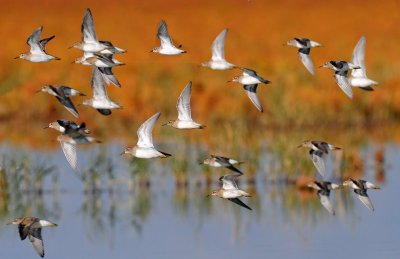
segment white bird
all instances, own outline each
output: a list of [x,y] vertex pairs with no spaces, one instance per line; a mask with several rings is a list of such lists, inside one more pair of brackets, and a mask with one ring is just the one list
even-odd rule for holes
[[152,135],[152,131],[156,123],[160,116],[160,111],[151,117],[142,124],[137,131],[138,139],[136,146],[126,148],[120,155],[126,154],[130,154],[138,158],[144,158],[146,159],[159,157],[164,158],[172,155],[156,150],[153,143]]
[[236,183],[235,179],[243,174],[241,173],[233,173],[231,174],[225,175],[219,178],[219,179],[222,183],[222,187],[216,190],[212,191],[211,196],[217,196],[221,198],[227,199],[247,209],[252,210],[249,206],[242,202],[239,198],[242,197],[250,197],[252,196],[248,193],[244,191],[239,189]]
[[313,63],[310,57],[310,52],[312,47],[319,47],[322,45],[319,43],[306,38],[295,38],[287,42],[287,45],[292,46],[298,48],[298,54],[301,61],[306,68],[310,73],[314,75],[314,70]]
[[98,110],[101,114],[106,115],[110,115],[111,113],[111,109],[120,109],[121,107],[120,105],[114,102],[109,99],[101,73],[97,67],[94,67],[93,70],[92,75],[91,86],[93,91],[93,95],[92,99],[90,99],[84,100],[82,104],[90,106]]
[[212,68],[210,69],[219,70],[223,70],[230,69],[235,67],[236,66],[226,61],[224,55],[224,46],[226,37],[228,30],[229,29],[224,29],[216,38],[213,43],[211,48],[212,54],[211,60],[203,63],[202,62],[202,66]]
[[125,64],[111,56],[113,55],[105,54],[101,54],[88,52],[84,52],[83,56],[76,59],[73,63],[81,64],[87,66],[93,66],[101,68],[109,68],[111,67],[124,65]]
[[204,161],[200,162],[200,164],[206,164],[213,167],[225,167],[231,170],[242,174],[242,172],[235,167],[233,166],[236,164],[240,164],[244,163],[233,159],[221,156],[219,156],[211,155],[210,157],[205,159]]
[[376,85],[379,83],[375,81],[368,78],[366,74],[365,57],[366,36],[362,36],[361,38],[354,49],[352,59],[352,63],[355,65],[361,67],[358,69],[352,70],[351,75],[349,79],[351,86],[355,87],[359,87],[359,88],[364,90],[371,91],[373,90],[372,86]]
[[179,49],[182,46],[176,47],[175,47],[169,34],[168,31],[166,22],[162,19],[159,25],[157,33],[157,37],[159,38],[161,45],[160,47],[156,47],[151,50],[151,52],[167,55],[175,55],[183,53],[186,53],[186,51]]
[[342,148],[334,146],[333,145],[323,141],[307,140],[298,146],[298,148],[303,147],[310,148],[309,154],[310,154],[312,160],[314,165],[317,169],[317,170],[324,178],[325,174],[325,164],[324,157],[328,154],[330,150],[339,150]]
[[346,186],[352,188],[357,195],[359,199],[366,207],[372,211],[374,211],[374,208],[372,203],[367,193],[368,188],[369,189],[380,189],[380,187],[373,184],[367,181],[360,179],[351,179],[351,178],[343,182],[343,186]]
[[35,30],[27,39],[27,43],[30,47],[30,48],[29,52],[24,53],[20,54],[17,58],[16,56],[15,59],[19,58],[27,60],[33,62],[46,62],[54,59],[55,60],[60,60],[60,58],[56,57],[53,56],[46,53],[45,48],[46,44],[55,37],[54,35],[48,38],[47,38],[40,40],[41,35],[43,28],[43,26],[41,26]]
[[181,93],[178,99],[177,106],[178,114],[178,118],[175,120],[171,120],[162,126],[167,125],[168,125],[178,129],[202,129],[206,127],[194,121],[193,120],[191,114],[190,100],[191,96],[192,86],[192,82],[190,81],[185,87]]
[[346,61],[330,61],[321,66],[323,67],[334,70],[334,77],[337,84],[348,97],[351,98],[353,97],[353,94],[351,86],[348,77],[348,71],[351,69],[358,69],[361,67],[359,66],[354,64]]
[[317,181],[312,182],[307,185],[309,187],[317,190],[317,194],[320,200],[320,203],[324,206],[327,211],[333,215],[335,214],[335,212],[331,203],[329,199],[331,189],[332,190],[334,190],[340,188],[340,186],[336,184],[326,181],[321,182]]
[[82,37],[82,42],[75,43],[72,47],[78,48],[79,49],[85,52],[99,52],[109,48],[109,46],[105,43],[99,42],[96,33],[92,14],[89,8],[88,7],[84,15],[81,27]]
[[56,120],[58,121],[50,122],[48,126],[44,127],[44,129],[51,128],[56,130],[63,134],[67,134],[71,135],[73,133],[72,135],[76,134],[84,135],[86,134],[90,134],[90,130],[86,128],[86,124],[84,122],[79,125],[74,122],[75,121],[65,120]]
[[256,71],[246,68],[244,68],[240,67],[240,68],[243,72],[243,74],[235,77],[231,80],[227,82],[237,82],[243,85],[243,87],[247,94],[249,98],[256,108],[261,112],[263,112],[263,108],[259,99],[256,92],[257,90],[258,84],[262,83],[267,84],[271,82],[267,80],[258,75]]

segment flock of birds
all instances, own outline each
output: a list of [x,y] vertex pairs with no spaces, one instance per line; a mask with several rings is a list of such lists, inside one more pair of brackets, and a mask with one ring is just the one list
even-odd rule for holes
[[[121,54],[126,51],[114,46],[111,42],[98,40],[91,11],[86,9],[81,27],[82,41],[71,46],[83,50],[83,56],[73,62],[80,64],[93,67],[91,83],[93,97],[83,101],[83,105],[91,106],[103,115],[110,115],[113,109],[122,108],[119,104],[109,99],[106,88],[106,84],[121,87],[120,83],[113,73],[112,68],[124,64],[113,57],[116,54]],[[365,90],[371,91],[377,83],[367,77],[364,59],[366,39],[364,35],[356,45],[351,62],[345,61],[329,61],[321,67],[333,69],[335,81],[348,97],[353,98],[352,87],[358,87]],[[263,108],[256,92],[259,84],[267,84],[271,82],[262,77],[254,70],[242,67],[238,67],[226,61],[224,55],[224,46],[228,29],[224,29],[216,38],[211,46],[212,54],[211,60],[204,62],[202,66],[215,70],[223,70],[237,68],[242,70],[242,74],[229,81],[242,84],[250,100],[259,111],[263,113]],[[50,123],[46,128],[51,128],[61,133],[57,138],[68,162],[74,171],[78,169],[76,146],[84,143],[101,142],[94,138],[89,136],[90,130],[86,128],[85,123],[78,124],[70,120],[59,120]],[[233,172],[219,178],[223,185],[218,189],[211,192],[210,196],[217,196],[233,202],[251,211],[251,208],[240,200],[241,197],[250,197],[249,193],[239,189],[235,179],[244,174],[234,166],[243,163],[231,158],[220,156],[212,155],[200,163],[215,167],[225,167]],[[370,210],[375,210],[367,193],[367,189],[380,189],[376,185],[361,179],[349,179],[340,184],[333,183],[326,181],[314,181],[307,186],[316,189],[321,203],[331,214],[336,213],[329,199],[330,191],[345,186],[352,188],[359,198]],[[152,116],[141,125],[137,131],[138,141],[135,146],[126,148],[121,154],[129,154],[135,157],[147,159],[159,157],[164,158],[172,155],[156,149],[153,144],[152,131],[160,116],[159,112]],[[18,225],[19,234],[22,240],[28,238],[39,255],[44,256],[43,240],[41,234],[41,227],[53,227],[57,225],[48,221],[33,217],[15,218],[10,224]],[[163,124],[179,129],[202,129],[206,126],[192,120],[190,102],[193,82],[189,82],[182,91],[177,102],[178,118]],[[17,57],[33,62],[44,62],[52,60],[59,60],[59,58],[46,53],[45,48],[46,44],[56,36],[41,39],[42,25],[29,36],[27,43],[30,47],[29,52],[21,54]],[[79,113],[70,97],[84,94],[70,87],[62,85],[47,85],[38,90],[54,96],[73,116],[79,118]],[[340,149],[323,141],[306,141],[298,147],[305,147],[310,149],[309,154],[320,176],[325,177],[325,157],[330,151]],[[157,33],[161,45],[152,49],[151,52],[167,55],[178,55],[187,52],[173,44],[166,23],[163,19],[159,25]],[[301,61],[310,73],[314,75],[314,68],[310,55],[311,48],[322,45],[306,38],[294,38],[285,44],[296,47]]]

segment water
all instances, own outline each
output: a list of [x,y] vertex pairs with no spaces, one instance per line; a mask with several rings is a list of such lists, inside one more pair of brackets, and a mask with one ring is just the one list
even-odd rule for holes
[[[60,225],[56,228],[43,229],[46,258],[261,258],[389,258],[396,258],[400,255],[399,240],[400,227],[396,220],[400,217],[400,210],[395,198],[400,195],[398,186],[400,165],[398,161],[399,147],[390,141],[383,145],[384,171],[379,173],[373,156],[381,146],[367,142],[357,147],[364,165],[361,177],[381,185],[382,190],[370,190],[369,194],[376,210],[371,212],[348,190],[333,191],[331,197],[337,215],[333,216],[322,208],[315,193],[301,190],[292,184],[286,184],[285,170],[272,173],[278,159],[269,147],[264,151],[262,143],[257,153],[249,155],[255,158],[241,167],[245,172],[255,169],[254,182],[243,179],[238,183],[241,188],[250,192],[253,197],[241,199],[254,210],[248,211],[226,200],[205,196],[218,186],[216,179],[228,171],[209,168],[196,164],[203,155],[202,147],[185,149],[183,144],[178,144],[175,150],[178,155],[169,159],[147,161],[126,159],[119,156],[124,147],[119,142],[101,146],[93,146],[80,150],[80,164],[86,176],[85,180],[70,170],[61,150],[33,150],[23,147],[15,148],[5,144],[0,148],[3,154],[7,152],[14,155],[4,159],[23,161],[25,156],[31,167],[38,169],[45,159],[50,159],[49,165],[60,165],[43,178],[41,185],[44,192],[22,191],[18,193],[11,193],[5,209],[1,210],[0,232],[1,258],[35,258],[36,254],[28,241],[20,242],[16,226],[4,226],[12,217],[32,215],[43,217]],[[306,150],[298,149],[297,156],[305,156],[305,166],[298,171],[313,169]],[[329,172],[334,166],[335,158],[327,160]],[[184,154],[193,161],[180,162],[179,156]],[[209,175],[213,181],[210,186],[206,184],[205,175]],[[169,143],[162,146],[165,151],[173,150]],[[91,163],[98,164],[88,169]],[[12,167],[8,161],[5,166]]]

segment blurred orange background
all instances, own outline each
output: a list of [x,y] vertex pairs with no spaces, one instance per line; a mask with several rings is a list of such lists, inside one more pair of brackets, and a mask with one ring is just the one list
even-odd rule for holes
[[[219,125],[233,125],[237,128],[259,126],[260,130],[272,128],[313,129],[397,125],[400,113],[400,93],[398,89],[400,65],[400,39],[398,29],[400,14],[400,1],[251,1],[239,0],[163,1],[19,1],[12,1],[2,1],[0,31],[3,40],[0,55],[0,121],[0,137],[9,139],[13,142],[34,142],[23,137],[28,132],[41,142],[48,139],[48,134],[44,134],[41,128],[51,121],[62,118],[76,120],[53,97],[43,93],[33,93],[46,84],[63,84],[77,89],[91,96],[90,84],[91,68],[71,63],[82,54],[78,49],[67,49],[81,38],[80,28],[86,7],[92,10],[98,39],[111,41],[115,45],[127,50],[127,54],[115,56],[127,65],[112,69],[122,85],[121,89],[109,85],[108,92],[111,99],[121,104],[125,108],[113,112],[112,116],[104,117],[91,108],[84,106],[78,106],[81,117],[96,133],[108,138],[118,137],[134,139],[137,127],[155,112],[162,111],[161,123],[176,117],[176,100],[187,81],[193,81],[192,112],[194,119],[209,126],[208,133],[227,129]],[[368,76],[380,83],[372,93],[354,89],[354,99],[350,100],[334,82],[332,71],[316,68],[316,76],[311,76],[298,59],[295,48],[283,46],[285,42],[295,37],[306,37],[321,43],[324,47],[311,50],[311,54],[315,68],[330,60],[351,60],[352,52],[361,35],[367,35],[366,62]],[[240,85],[225,82],[241,72],[239,70],[215,71],[200,67],[200,63],[210,59],[210,47],[214,39],[224,28],[229,28],[225,49],[225,58],[231,63],[253,69],[273,83],[259,86],[258,93],[265,110],[262,114],[254,108]],[[57,35],[46,47],[47,52],[63,60],[44,63],[31,63],[20,59],[14,60],[17,55],[28,50],[25,39],[40,25],[44,26],[42,37]],[[163,56],[148,52],[159,43],[155,34],[161,18],[166,20],[170,34],[177,45],[181,44],[188,53],[180,56]],[[81,97],[73,98],[75,104],[82,102]]]

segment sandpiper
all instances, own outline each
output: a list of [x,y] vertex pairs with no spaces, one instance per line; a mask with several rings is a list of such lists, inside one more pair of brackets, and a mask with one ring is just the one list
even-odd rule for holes
[[306,68],[310,73],[314,75],[314,70],[313,63],[310,57],[310,52],[312,47],[319,47],[322,45],[319,43],[306,38],[295,38],[287,42],[287,45],[292,46],[298,48],[298,54],[301,61]]
[[224,29],[216,38],[213,43],[211,48],[212,54],[211,60],[203,63],[202,64],[203,67],[208,67],[214,70],[223,70],[230,69],[235,67],[236,66],[226,61],[224,55],[224,46],[226,37],[228,30],[229,29]]
[[334,70],[334,77],[337,84],[348,97],[351,98],[353,97],[353,94],[351,86],[348,77],[348,71],[351,69],[360,69],[360,66],[354,64],[346,61],[330,61],[326,63],[320,67],[323,67]]
[[136,146],[126,148],[120,155],[126,154],[130,154],[138,158],[144,158],[146,159],[159,157],[164,158],[172,155],[156,150],[153,143],[152,135],[152,131],[156,123],[160,116],[160,111],[151,117],[142,124],[137,131],[138,139]]
[[357,195],[360,200],[366,207],[372,211],[374,211],[374,208],[372,203],[367,193],[368,188],[369,189],[380,189],[380,187],[361,179],[351,179],[351,178],[343,182],[343,186],[346,186],[352,188]]
[[58,121],[51,122],[48,126],[44,127],[44,129],[48,128],[52,128],[60,132],[60,133],[72,135],[76,132],[76,134],[80,134],[82,135],[86,134],[90,134],[90,130],[86,128],[86,124],[84,122],[79,125],[72,121],[68,120],[56,120]]
[[99,70],[103,78],[107,85],[113,84],[114,85],[120,88],[121,88],[121,84],[120,83],[114,74],[113,75],[112,67],[99,67]]
[[79,134],[77,130],[75,131],[70,131],[58,136],[57,139],[60,143],[63,152],[72,169],[75,171],[77,170],[77,158],[76,145],[81,144],[91,143],[92,142],[101,143],[101,141],[94,139],[96,138],[86,136],[82,134]]
[[118,60],[113,58],[111,54],[101,54],[88,52],[84,52],[83,56],[76,59],[73,63],[81,64],[87,66],[92,66],[106,68],[124,65],[124,63],[123,63]]
[[235,164],[239,164],[244,163],[233,159],[221,156],[219,156],[211,155],[210,157],[205,159],[204,161],[200,162],[200,164],[206,164],[213,167],[225,167],[231,170],[242,174],[242,172],[235,167],[234,166]]
[[72,114],[76,117],[79,118],[79,114],[73,103],[70,98],[71,96],[75,96],[80,95],[80,96],[84,96],[86,95],[74,89],[67,86],[61,85],[45,85],[38,91],[45,92],[56,97],[59,102]]
[[168,125],[178,129],[202,129],[206,127],[194,121],[193,120],[191,114],[190,102],[192,87],[192,82],[190,81],[185,87],[181,93],[178,99],[177,106],[178,114],[178,118],[175,120],[171,120],[162,126],[167,125]]
[[351,86],[355,87],[359,87],[359,88],[364,90],[371,91],[373,90],[372,86],[376,85],[379,83],[375,81],[368,78],[366,74],[365,57],[366,36],[362,36],[360,40],[358,42],[353,52],[352,61],[353,64],[359,66],[360,68],[351,71],[351,75],[349,79]]
[[156,47],[151,50],[151,52],[167,55],[175,55],[183,53],[186,53],[186,51],[179,49],[182,46],[175,47],[169,34],[168,31],[166,22],[162,19],[161,21],[158,28],[157,35],[161,43],[161,47]]
[[98,41],[94,25],[93,17],[91,12],[89,8],[88,7],[84,15],[81,27],[82,37],[82,42],[75,43],[72,47],[78,48],[79,49],[85,52],[92,52],[92,53],[101,51],[108,48],[107,43],[102,43]]
[[101,51],[100,50],[100,54],[119,54],[126,53],[126,50],[119,48],[115,46],[109,41],[99,41],[99,42],[107,47],[107,48]]
[[248,193],[242,190],[238,189],[238,187],[235,181],[237,177],[241,176],[243,174],[241,173],[233,173],[231,174],[225,175],[219,178],[219,180],[223,183],[221,188],[220,188],[216,190],[212,191],[211,196],[217,196],[221,198],[227,199],[247,209],[252,210],[252,209],[240,200],[239,197],[250,197],[252,196]]
[[19,233],[21,240],[25,240],[27,236],[35,250],[39,256],[44,257],[44,248],[42,236],[41,231],[43,227],[56,227],[57,224],[41,219],[34,217],[25,217],[21,218],[16,218],[11,222],[6,225],[13,224],[18,226]]
[[100,68],[94,67],[93,69],[91,82],[91,86],[93,91],[93,95],[92,99],[90,99],[84,100],[82,104],[90,106],[98,110],[101,114],[106,115],[110,115],[111,113],[111,109],[120,109],[121,107],[120,105],[110,100],[108,97],[103,78],[99,69]]
[[41,35],[43,28],[43,26],[41,26],[35,30],[27,39],[27,43],[30,47],[30,48],[29,52],[24,53],[20,54],[17,58],[16,56],[15,59],[19,58],[27,60],[33,62],[46,62],[54,59],[55,60],[60,60],[60,58],[56,57],[53,56],[46,53],[45,48],[46,44],[55,37],[54,35],[48,38],[47,38],[40,40]]
[[314,164],[317,169],[317,170],[324,178],[325,174],[325,167],[324,156],[328,154],[330,150],[339,150],[342,148],[334,146],[323,141],[307,140],[298,146],[298,148],[303,147],[310,148],[310,149],[309,153]]
[[227,82],[237,82],[243,85],[244,89],[246,92],[249,98],[255,106],[260,112],[263,112],[263,108],[259,99],[256,92],[259,83],[262,83],[267,84],[271,82],[259,76],[256,71],[246,68],[244,68],[240,67],[240,68],[243,72],[243,74],[235,77],[231,80]]
[[317,194],[320,200],[320,203],[324,206],[327,211],[333,215],[335,215],[335,212],[331,203],[329,199],[330,191],[333,190],[338,189],[341,187],[339,185],[326,181],[321,182],[317,181],[308,184],[307,186],[316,190],[317,190]]

